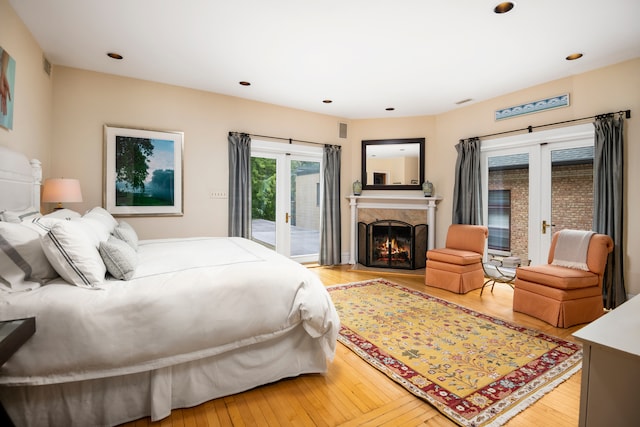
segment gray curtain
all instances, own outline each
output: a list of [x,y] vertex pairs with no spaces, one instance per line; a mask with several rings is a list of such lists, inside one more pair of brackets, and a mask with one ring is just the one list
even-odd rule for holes
[[322,265],[336,265],[341,263],[341,231],[340,188],[341,150],[341,146],[325,145],[323,155],[323,194],[321,218],[320,233],[320,250],[319,263]]
[[239,237],[250,238],[251,234],[251,171],[250,167],[251,157],[251,137],[247,134],[234,132],[230,132],[228,137],[229,149],[229,190],[228,235],[232,237]]
[[608,259],[603,282],[603,299],[605,308],[614,308],[626,301],[626,293],[624,281],[623,248],[624,213],[623,206],[624,191],[623,184],[624,145],[623,135],[623,118],[610,116],[597,117],[594,123],[595,128],[594,167],[594,232],[608,235],[613,239],[614,248]]
[[455,147],[458,153],[455,171],[455,182],[453,198],[453,207],[452,224],[463,224],[482,225],[482,200],[481,181],[480,158],[480,141],[477,137],[466,140],[461,140]]

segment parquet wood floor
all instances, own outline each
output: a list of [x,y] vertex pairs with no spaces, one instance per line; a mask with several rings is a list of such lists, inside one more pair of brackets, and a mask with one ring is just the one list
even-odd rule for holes
[[[423,401],[415,397],[365,362],[338,342],[337,354],[326,375],[306,375],[263,386],[235,395],[213,400],[193,408],[174,410],[170,416],[153,424],[148,418],[125,424],[128,427],[162,426],[167,427],[268,426],[456,426],[450,420]],[[575,341],[571,334],[583,325],[565,329],[555,328],[539,320],[512,310],[513,290],[506,285],[497,284],[493,293],[485,291],[480,298],[480,290],[461,295],[425,286],[423,276],[413,274],[354,271],[348,266],[333,267],[310,267],[327,286],[381,277],[504,320],[540,330],[548,334]],[[505,424],[511,427],[536,427],[547,425],[574,427],[578,422],[581,372],[580,371]]]

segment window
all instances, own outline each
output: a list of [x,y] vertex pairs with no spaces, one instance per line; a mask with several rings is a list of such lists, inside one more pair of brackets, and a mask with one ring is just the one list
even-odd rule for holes
[[488,199],[488,226],[489,230],[488,243],[488,248],[493,250],[509,252],[511,249],[511,232],[510,228],[511,224],[511,190],[489,190]]

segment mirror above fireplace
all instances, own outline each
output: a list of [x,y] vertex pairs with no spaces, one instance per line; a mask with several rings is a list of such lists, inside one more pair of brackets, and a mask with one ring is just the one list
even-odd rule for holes
[[424,166],[425,138],[408,138],[404,139],[363,140],[361,157],[362,161],[362,176],[361,181],[364,189],[391,190],[420,190],[424,179]]

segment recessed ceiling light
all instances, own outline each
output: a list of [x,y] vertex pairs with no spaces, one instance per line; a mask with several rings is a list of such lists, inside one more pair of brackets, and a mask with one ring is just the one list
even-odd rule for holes
[[123,58],[123,56],[117,53],[113,52],[109,52],[108,51],[107,56],[113,59],[120,60],[124,59]]
[[388,111],[393,111],[396,109],[393,107],[389,107],[384,110]]
[[571,61],[571,60],[575,60],[580,58],[584,55],[581,53],[574,53],[569,55],[564,59]]
[[250,86],[251,84],[250,82],[246,81],[240,81],[239,84],[243,86]]
[[514,6],[514,3],[510,2],[503,2],[494,7],[494,12],[497,14],[501,14],[506,13],[512,10]]
[[322,101],[323,103],[328,104],[332,103],[333,101],[329,99],[326,99]]

